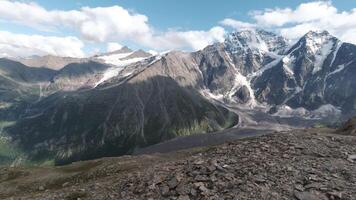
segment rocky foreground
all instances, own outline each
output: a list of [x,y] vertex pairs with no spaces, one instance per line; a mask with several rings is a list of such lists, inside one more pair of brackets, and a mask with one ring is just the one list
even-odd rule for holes
[[356,136],[351,136],[334,134],[334,130],[322,129],[309,129],[276,133],[227,143],[217,146],[183,151],[175,153],[107,158],[96,160],[76,163],[61,167],[3,168],[0,172],[0,199],[178,199],[182,200],[193,199],[294,199],[301,200],[356,199]]

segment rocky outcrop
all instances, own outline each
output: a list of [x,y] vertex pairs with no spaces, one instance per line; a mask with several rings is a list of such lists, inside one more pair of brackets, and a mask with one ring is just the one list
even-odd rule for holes
[[342,134],[351,135],[356,136],[356,119],[355,117],[350,119],[341,127],[342,128],[338,131]]
[[127,156],[116,158],[105,158],[98,160],[79,162],[66,166],[52,168],[48,167],[16,168],[2,168],[0,174],[0,195],[1,199],[12,198],[35,199],[176,199],[292,199],[296,200],[313,199],[352,199],[356,196],[355,188],[356,146],[356,138],[352,136],[346,136],[327,134],[325,129],[315,129],[311,130],[298,130],[278,133],[226,143],[222,145],[206,148],[194,149],[167,154],[144,155],[138,156]]
[[234,96],[240,104],[241,103],[246,103],[251,100],[251,95],[249,90],[246,86],[242,86],[234,95]]

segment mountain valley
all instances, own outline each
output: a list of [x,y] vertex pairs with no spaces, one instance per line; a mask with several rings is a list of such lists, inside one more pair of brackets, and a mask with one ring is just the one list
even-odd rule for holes
[[21,163],[21,160],[32,160],[40,163],[51,162],[58,164],[66,164],[75,161],[130,154],[146,147],[173,139],[196,134],[219,132],[226,130],[243,129],[262,130],[277,131],[308,127],[319,124],[336,126],[356,113],[355,71],[356,45],[342,42],[325,31],[309,32],[293,44],[286,39],[273,33],[258,29],[229,33],[223,43],[216,43],[196,52],[188,52],[174,51],[153,55],[142,50],[135,51],[125,47],[119,50],[83,59],[67,58],[32,57],[31,62],[17,59],[0,58],[0,79],[2,86],[0,93],[0,120],[5,125],[0,129],[3,138],[22,152],[15,160],[6,159],[8,164]]

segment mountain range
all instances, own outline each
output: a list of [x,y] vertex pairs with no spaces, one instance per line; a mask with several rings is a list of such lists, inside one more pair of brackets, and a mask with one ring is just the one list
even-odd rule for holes
[[293,127],[304,127],[316,122],[334,123],[356,113],[356,45],[343,42],[325,31],[309,32],[292,44],[281,36],[262,30],[246,30],[228,34],[224,42],[211,45],[199,51],[193,52],[172,51],[165,53],[153,55],[142,50],[134,51],[126,47],[119,50],[83,59],[48,56],[25,59],[0,58],[0,128],[2,137],[7,138],[10,144],[24,152],[26,159],[40,161],[53,160],[59,165],[79,160],[110,156],[129,154],[139,149],[181,136],[216,132],[231,128],[282,129]]

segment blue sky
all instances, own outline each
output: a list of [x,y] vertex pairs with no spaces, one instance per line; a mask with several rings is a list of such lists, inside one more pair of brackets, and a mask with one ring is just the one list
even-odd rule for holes
[[[343,40],[350,42],[356,42],[356,22],[353,22],[356,16],[356,1],[348,0],[321,1],[273,0],[266,1],[258,0],[241,1],[237,0],[214,1],[200,0],[115,0],[89,0],[85,1],[75,0],[36,0],[8,1],[0,1],[0,26],[0,36],[4,36],[3,42],[0,39],[0,55],[12,55],[21,47],[21,54],[29,55],[34,54],[53,54],[67,56],[85,56],[101,51],[106,51],[108,46],[115,47],[122,45],[127,45],[133,48],[141,48],[147,50],[163,51],[169,49],[198,50],[211,43],[222,41],[225,34],[231,31],[249,28],[263,28],[273,31],[290,39],[295,39],[311,29],[325,29]],[[74,50],[65,51],[66,45]],[[37,48],[31,45],[41,43]],[[15,46],[9,41],[16,42]]]
[[[290,7],[296,7],[302,3],[313,2],[309,0],[234,0],[221,0],[223,1],[213,0],[89,0],[85,1],[75,0],[64,0],[60,1],[37,0],[36,2],[49,9],[62,9],[66,10],[75,9],[79,9],[84,6],[95,7],[106,7],[114,5],[118,5],[123,7],[149,16],[151,23],[156,27],[163,29],[177,27],[188,30],[195,29],[208,29],[213,26],[219,21],[228,17],[236,18],[242,21],[250,21],[249,12],[255,10],[262,10],[268,8],[273,8],[277,7],[281,8]],[[356,7],[356,1],[350,0],[335,0],[331,3],[340,10],[348,10]]]

